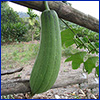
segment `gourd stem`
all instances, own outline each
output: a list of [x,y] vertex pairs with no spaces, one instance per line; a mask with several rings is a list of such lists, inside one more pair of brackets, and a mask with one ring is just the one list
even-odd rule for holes
[[48,1],[44,1],[45,7],[46,10],[50,10],[48,3]]

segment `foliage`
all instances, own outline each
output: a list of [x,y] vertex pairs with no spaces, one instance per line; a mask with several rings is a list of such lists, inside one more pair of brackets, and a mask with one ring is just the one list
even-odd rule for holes
[[74,45],[74,34],[70,34],[72,33],[71,30],[65,29],[67,30],[62,31],[61,35],[62,37],[62,46],[64,43],[66,47],[71,46],[73,43]]
[[37,14],[33,14],[35,13],[31,10],[33,9],[28,8],[28,12],[27,13],[30,17],[28,18],[32,19],[38,16]]
[[62,31],[65,29],[69,28],[59,19],[60,29]]
[[65,60],[65,62],[70,61],[72,61],[72,68],[75,69],[79,68],[81,63],[85,64],[84,65],[84,68],[89,75],[92,71],[94,67],[96,69],[96,73],[99,77],[99,66],[98,68],[97,63],[99,59],[99,57],[97,56],[91,55],[93,56],[89,57],[88,54],[97,54],[98,56],[99,50],[99,34],[95,32],[89,30],[80,26],[66,22],[67,21],[63,21],[65,24],[67,28],[68,29],[65,29],[61,32],[62,44],[64,47],[69,48],[71,45],[76,44],[76,47],[84,50],[88,52],[84,52],[82,51],[74,53],[74,54],[70,52],[70,53],[69,57]]
[[79,68],[81,63],[85,62],[83,60],[83,59],[86,55],[86,52],[80,52],[73,54],[68,58],[65,60],[65,62],[70,61],[72,61],[72,68],[75,69]]
[[1,42],[3,43],[7,42],[5,43],[13,42],[15,42],[20,41],[18,42],[23,41],[25,40],[24,35],[25,33],[26,35],[27,29],[25,25],[20,23],[21,22],[15,23],[9,23],[7,22],[6,24],[2,24],[1,27]]
[[17,13],[18,12],[13,11],[13,9],[9,7],[10,6],[6,3],[8,2],[5,2],[1,4],[1,43],[9,42],[7,43],[12,42],[14,42],[19,41],[19,42],[24,40],[24,34],[26,34],[28,30],[26,26],[25,25],[24,21],[20,18],[19,17]]
[[[86,28],[80,26],[78,25],[65,20],[63,20],[63,23],[62,20],[60,20],[61,31],[65,30],[65,29],[68,29],[69,31],[71,31],[72,34],[74,32],[74,34],[77,34],[79,37],[88,37],[89,40],[90,40],[91,42],[98,42],[99,41],[99,34],[97,32],[94,32]],[[73,32],[69,29],[69,27],[73,30]],[[68,26],[69,26],[69,27]]]
[[93,68],[96,68],[96,62],[98,61],[99,57],[95,56],[94,57],[90,57],[84,62],[84,66],[85,68],[89,75],[91,73]]
[[39,16],[38,15],[34,13],[32,9],[28,8],[28,12],[27,13],[29,16],[29,21],[28,19],[29,23],[29,27],[30,31],[31,31],[29,36],[30,36],[31,39],[33,35],[34,39],[39,40],[40,38],[40,27]]
[[15,23],[23,21],[21,20],[23,19],[20,19],[17,13],[18,12],[12,11],[14,10],[10,7],[9,6],[7,2],[5,2],[1,4],[1,23],[6,24],[7,22],[10,23]]

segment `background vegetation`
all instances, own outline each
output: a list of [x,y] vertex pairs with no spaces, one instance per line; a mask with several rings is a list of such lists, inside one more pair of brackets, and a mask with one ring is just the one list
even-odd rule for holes
[[[5,66],[6,62],[13,61],[11,62],[17,61],[17,63],[24,63],[30,60],[31,60],[31,56],[32,54],[34,59],[35,58],[39,49],[39,45],[38,44],[33,46],[34,45],[30,42],[30,43],[29,47],[26,46],[29,44],[25,43],[31,41],[32,41],[34,44],[34,40],[40,40],[40,34],[41,30],[40,21],[40,16],[39,16],[33,12],[33,10],[28,8],[28,9],[27,13],[20,12],[16,12],[11,8],[9,6],[7,2],[5,2],[1,4],[1,36],[2,50],[4,50],[4,49],[8,51],[6,52],[4,52],[2,51],[2,66]],[[83,57],[78,66],[76,69],[80,67],[79,66],[83,61],[84,56],[85,58],[86,53],[85,53],[81,52],[77,54],[77,52],[84,50],[90,54],[98,55],[99,53],[99,34],[90,30],[75,24],[64,20],[59,19],[61,33],[62,41],[62,55],[68,57],[73,55],[73,57],[69,59],[76,62],[74,58],[73,59],[74,55],[79,55],[82,53],[83,55]],[[91,67],[90,68],[89,73],[91,72],[93,68],[96,68],[95,64],[97,61],[97,56],[95,59],[96,59],[93,65],[95,66]],[[14,43],[16,42],[18,44],[8,45],[9,42],[10,43]],[[72,5],[68,3],[63,1],[65,3],[69,6],[71,6]],[[23,43],[21,42],[24,42],[25,47],[23,47]],[[32,49],[27,50],[27,48],[32,48]],[[77,57],[77,62],[79,62],[78,58]],[[35,48],[37,48],[35,52],[34,50]],[[2,45],[5,44],[6,43],[7,45]],[[32,52],[34,51],[34,55]],[[16,49],[16,50],[14,49],[15,47]],[[13,51],[12,52],[12,53],[9,52]],[[21,49],[23,50],[18,50]],[[6,67],[1,67],[4,68]],[[88,67],[87,70],[88,72]],[[92,58],[94,59],[94,57]],[[6,61],[5,59],[6,57]],[[20,42],[22,43],[19,43]]]
[[[2,44],[7,43],[17,42],[26,41],[31,41],[32,39],[32,34],[34,30],[34,35],[35,39],[38,39],[39,41],[39,37],[37,36],[40,32],[39,16],[36,17],[31,20],[27,16],[30,16],[27,14],[23,13],[19,12],[19,13],[15,11],[10,7],[9,6],[7,2],[3,2],[2,4],[1,2],[1,42]],[[27,15],[25,16],[27,17],[23,16],[23,15]],[[22,17],[21,15],[22,14]]]

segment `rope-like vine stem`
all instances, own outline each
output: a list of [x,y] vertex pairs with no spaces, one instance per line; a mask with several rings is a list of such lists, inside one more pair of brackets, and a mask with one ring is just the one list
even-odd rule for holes
[[48,3],[48,1],[44,1],[45,7],[46,10],[50,10]]

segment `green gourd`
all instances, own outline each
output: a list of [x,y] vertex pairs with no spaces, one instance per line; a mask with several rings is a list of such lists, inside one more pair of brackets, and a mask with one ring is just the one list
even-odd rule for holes
[[42,30],[41,34],[40,45],[39,51],[35,62],[31,73],[30,79],[30,83],[31,91],[33,95],[36,94],[44,92],[51,88],[55,82],[58,75],[59,70],[61,61],[61,36],[60,32],[59,21],[57,13],[53,10],[46,10],[42,12],[41,19],[41,26]]

